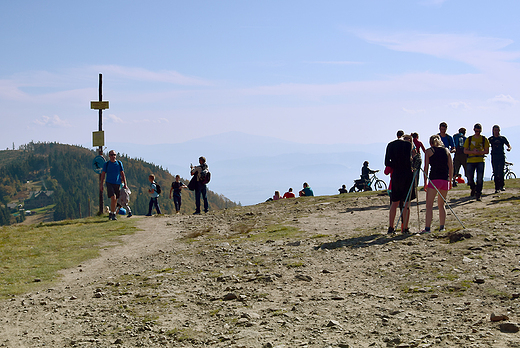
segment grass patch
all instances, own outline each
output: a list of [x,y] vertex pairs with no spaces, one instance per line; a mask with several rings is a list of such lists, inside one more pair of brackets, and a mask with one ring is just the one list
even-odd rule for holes
[[104,217],[91,217],[89,218],[49,223],[41,223],[34,225],[5,226],[0,228],[0,298],[21,294],[51,284],[59,277],[58,271],[75,266],[86,260],[98,257],[100,248],[108,243],[114,243],[119,236],[134,233],[136,229],[132,221],[124,220],[116,222],[109,221]]
[[292,226],[288,226],[279,224],[274,224],[276,225],[271,225],[267,226],[262,230],[258,233],[249,235],[252,240],[258,240],[262,241],[269,240],[277,240],[287,238],[295,238],[299,236],[302,232],[297,228]]

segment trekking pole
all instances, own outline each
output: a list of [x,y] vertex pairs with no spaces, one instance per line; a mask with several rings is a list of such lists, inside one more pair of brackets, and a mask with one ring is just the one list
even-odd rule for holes
[[424,171],[425,170],[421,169],[426,176],[426,177],[435,189],[439,195],[440,196],[442,197],[444,202],[448,207],[452,213],[456,218],[461,225],[462,225],[463,229],[465,229],[465,226],[455,213],[444,197],[442,196],[440,192],[437,188],[431,181],[428,176]]
[[[416,198],[417,213],[418,219],[418,227],[419,231],[421,229],[420,214],[419,202],[418,195],[418,183],[419,179],[417,177],[417,185],[415,186]],[[417,170],[418,172],[420,171],[418,170]]]
[[400,215],[394,228],[394,230],[398,228],[397,227],[399,224],[401,218],[405,209],[406,209],[406,205],[408,202],[409,197],[411,196],[411,192],[415,182],[415,180],[416,174],[420,171],[416,171],[414,174],[413,178],[404,203],[403,208],[401,211]]

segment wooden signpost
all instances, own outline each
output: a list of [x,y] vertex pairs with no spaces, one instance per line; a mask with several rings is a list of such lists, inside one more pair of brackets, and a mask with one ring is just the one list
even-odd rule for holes
[[[91,109],[95,109],[99,110],[99,124],[98,131],[93,133],[93,145],[94,147],[98,146],[98,155],[101,156],[103,155],[104,138],[104,133],[102,129],[102,109],[109,109],[109,102],[102,99],[102,75],[100,72],[99,77],[99,101],[91,101]],[[103,192],[99,189],[99,210],[98,215],[103,215]],[[101,186],[103,184],[101,180],[101,174],[99,174],[99,182]]]

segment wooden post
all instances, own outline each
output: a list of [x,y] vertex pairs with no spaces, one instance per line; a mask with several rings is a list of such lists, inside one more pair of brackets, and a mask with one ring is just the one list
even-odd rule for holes
[[[99,190],[99,210],[98,215],[102,215],[103,213],[103,191]],[[103,99],[102,98],[102,75],[100,72],[99,77],[99,99],[100,103]],[[102,131],[102,110],[100,107],[99,112],[99,131]],[[98,151],[98,155],[103,155],[103,146],[99,146]],[[103,182],[101,180],[101,174],[99,174],[99,181],[100,185],[103,185]]]

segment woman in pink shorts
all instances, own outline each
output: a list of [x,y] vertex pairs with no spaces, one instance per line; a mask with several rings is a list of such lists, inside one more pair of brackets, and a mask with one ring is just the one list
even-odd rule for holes
[[[426,208],[425,229],[420,233],[429,233],[433,216],[433,204],[438,191],[440,194],[438,197],[438,205],[440,225],[439,230],[443,232],[446,218],[446,212],[444,202],[446,198],[448,190],[451,189],[451,185],[453,173],[453,164],[449,150],[445,148],[439,135],[432,135],[430,138],[430,147],[425,152],[424,175],[424,182],[427,183],[426,200]],[[429,168],[429,175],[427,175]]]

